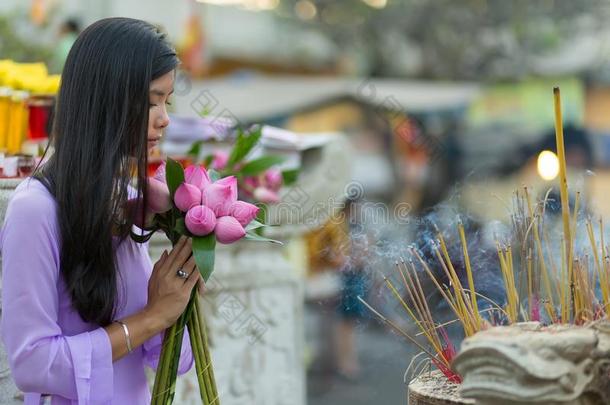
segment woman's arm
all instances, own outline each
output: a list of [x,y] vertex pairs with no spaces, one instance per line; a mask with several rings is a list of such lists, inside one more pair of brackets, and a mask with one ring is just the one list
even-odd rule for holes
[[[130,342],[133,350],[140,346],[150,339],[157,335],[163,330],[164,326],[159,320],[145,309],[131,316],[122,319],[120,320],[128,326]],[[112,360],[113,362],[123,357],[128,354],[127,342],[124,330],[121,325],[115,322],[109,325],[104,328],[110,339],[112,351]]]
[[52,199],[40,191],[18,191],[9,204],[1,239],[2,247],[2,317],[0,327],[14,381],[21,391],[54,394],[84,403],[111,401],[113,394],[113,370],[111,341],[107,332],[102,328],[66,337],[58,324],[59,308],[58,292],[59,272],[59,234],[56,222],[55,206]]
[[[56,220],[55,204],[51,197],[41,192],[27,190],[16,192],[8,207],[0,242],[2,246],[2,316],[0,328],[15,382],[22,391],[55,394],[81,402],[110,400],[113,393],[113,362],[127,354],[126,338],[119,324],[65,337],[58,323],[59,313],[58,285],[59,281],[59,232]],[[134,349],[172,324],[184,310],[192,289],[201,278],[195,267],[190,239],[183,238],[172,251],[155,264],[148,286],[148,304],[144,310],[122,320],[128,325],[132,345]],[[179,267],[192,274],[186,281],[175,276]]]

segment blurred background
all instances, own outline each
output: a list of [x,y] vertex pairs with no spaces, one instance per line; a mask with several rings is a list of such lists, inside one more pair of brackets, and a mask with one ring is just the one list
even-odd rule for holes
[[[290,242],[285,254],[302,283],[304,311],[301,318],[305,340],[302,352],[308,404],[405,403],[412,358],[419,350],[381,324],[357,296],[410,330],[415,330],[383,284],[383,276],[393,272],[394,261],[406,256],[409,243],[421,244],[435,225],[451,229],[460,214],[473,240],[475,254],[480,254],[481,279],[493,291],[493,277],[485,272],[485,237],[509,221],[508,209],[514,190],[526,184],[537,199],[557,184],[558,165],[554,145],[552,87],[561,86],[570,186],[584,194],[581,203],[589,215],[610,217],[610,207],[605,198],[610,191],[610,77],[610,2],[599,0],[241,0],[1,0],[0,5],[0,121],[0,149],[4,150],[5,176],[14,176],[8,164],[17,156],[18,174],[28,175],[27,156],[36,158],[48,135],[48,122],[64,59],[78,33],[95,20],[115,15],[143,19],[162,27],[176,47],[183,63],[176,79],[173,111],[178,120],[220,116],[241,125],[261,124],[284,129],[303,138],[311,134],[346,137],[351,147],[344,150],[350,176],[339,205],[325,214],[342,214],[343,221],[323,221]],[[169,134],[165,153],[181,153]]]

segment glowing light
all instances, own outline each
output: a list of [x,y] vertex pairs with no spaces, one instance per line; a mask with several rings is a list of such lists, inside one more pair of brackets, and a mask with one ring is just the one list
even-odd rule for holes
[[232,6],[239,5],[243,4],[243,0],[197,0],[197,2],[201,3],[205,3],[214,5],[227,6]]
[[371,7],[381,9],[387,6],[387,0],[363,0],[365,3]]
[[246,9],[253,10],[271,10],[276,8],[279,4],[280,0],[196,0],[197,2],[202,3],[220,6],[240,6]]
[[272,10],[276,8],[279,4],[279,0],[256,0],[254,3],[256,8],[260,10]]
[[310,20],[315,17],[317,13],[317,9],[315,5],[311,1],[307,0],[301,0],[296,3],[294,8],[296,14],[300,19],[305,20]]
[[559,161],[556,154],[551,151],[545,150],[540,153],[537,160],[537,169],[539,174],[543,179],[548,181],[552,180],[556,178],[559,172]]

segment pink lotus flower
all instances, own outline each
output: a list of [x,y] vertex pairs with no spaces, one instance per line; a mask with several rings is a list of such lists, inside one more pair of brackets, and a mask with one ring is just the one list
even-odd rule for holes
[[227,185],[219,184],[216,182],[207,187],[203,192],[202,203],[208,207],[218,216],[223,216],[228,215],[230,207],[237,200],[232,198],[232,192],[231,187]]
[[184,170],[185,183],[187,183],[197,187],[199,190],[203,191],[204,188],[211,184],[211,181],[207,172],[202,166],[196,165],[191,165]]
[[237,241],[245,236],[246,232],[243,226],[239,223],[237,219],[231,216],[222,216],[217,219],[215,230],[216,238],[218,242],[225,244],[229,244]]
[[213,212],[208,207],[201,205],[196,205],[188,210],[185,219],[186,228],[195,236],[204,236],[214,231],[217,224],[217,219]]
[[169,190],[165,182],[160,181],[154,178],[148,178],[147,187],[147,200],[148,210],[154,213],[162,213],[166,212],[171,209],[171,200]]
[[235,176],[229,176],[218,180],[213,184],[218,184],[225,185],[229,186],[231,190],[231,198],[234,202],[235,201],[237,200],[238,192],[238,187],[237,180]]
[[153,178],[164,183],[166,183],[166,175],[165,177],[166,169],[166,163],[164,160],[158,167],[155,172],[153,176]]
[[259,186],[259,182],[257,178],[256,177],[248,176],[250,177],[245,177],[243,181],[246,188],[250,188],[253,190]]
[[230,215],[234,217],[243,227],[247,226],[256,216],[259,212],[259,208],[252,204],[242,201],[237,201],[232,204],[230,211]]
[[229,159],[229,155],[227,152],[223,151],[215,151],[213,155],[212,168],[219,171],[225,169],[227,165]]
[[271,168],[266,171],[264,175],[265,182],[268,188],[274,191],[278,191],[281,187],[283,182],[283,176],[280,170],[275,168]]
[[257,200],[264,203],[269,203],[273,204],[275,203],[279,203],[280,199],[279,195],[276,192],[264,187],[257,187],[253,193],[253,197]]
[[189,211],[192,207],[197,205],[201,205],[202,199],[202,193],[200,189],[194,185],[185,182],[180,185],[176,190],[174,197],[174,202],[177,208],[182,211],[185,212]]

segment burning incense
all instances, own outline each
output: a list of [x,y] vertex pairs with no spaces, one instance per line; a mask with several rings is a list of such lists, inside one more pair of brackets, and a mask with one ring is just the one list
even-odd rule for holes
[[[557,155],[559,162],[559,168],[560,190],[563,224],[565,249],[565,257],[561,260],[567,262],[567,267],[571,270],[572,247],[571,243],[572,241],[570,229],[570,218],[569,201],[567,179],[567,174],[564,141],[562,118],[561,101],[560,91],[559,87],[554,87],[553,92],[554,96],[555,128]],[[566,322],[569,317],[569,313],[570,299],[570,295],[562,297],[562,322]],[[568,269],[568,281],[571,283],[571,271]]]
[[[560,171],[560,189],[563,231],[558,245],[555,238],[551,239],[545,222],[546,208],[550,190],[545,195],[543,201],[533,202],[526,187],[514,194],[511,217],[512,232],[509,238],[495,241],[499,268],[504,287],[505,302],[502,306],[476,291],[475,280],[476,261],[471,259],[464,225],[458,220],[457,229],[465,274],[458,274],[443,234],[436,226],[436,239],[430,242],[432,259],[437,261],[437,274],[416,248],[409,247],[410,258],[395,265],[404,286],[404,292],[384,276],[385,284],[419,329],[414,338],[358,297],[382,321],[418,346],[449,379],[460,379],[449,367],[455,352],[445,329],[447,325],[455,323],[460,326],[466,338],[494,323],[513,323],[532,320],[548,323],[566,323],[580,325],[608,316],[610,305],[610,252],[605,244],[603,221],[599,219],[599,245],[591,219],[584,222],[590,247],[584,253],[575,242],[579,217],[580,193],[575,193],[574,212],[570,216],[560,94],[556,86],[554,94],[556,140]],[[430,292],[425,290],[420,279],[426,275],[433,284],[428,288],[436,289],[455,316],[454,320],[443,323],[437,322],[427,300]],[[487,300],[495,308],[479,309],[478,298]],[[560,250],[561,264],[554,260],[555,250]],[[426,345],[414,339],[421,336],[428,340]],[[601,300],[596,295],[597,291],[601,292]],[[493,316],[501,313],[499,319]],[[469,284],[464,288],[463,282]]]

